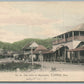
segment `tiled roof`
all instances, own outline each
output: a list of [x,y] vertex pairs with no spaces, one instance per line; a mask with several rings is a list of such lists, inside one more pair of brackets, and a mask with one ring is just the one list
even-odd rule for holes
[[42,54],[46,54],[54,52],[50,50],[49,50],[45,47],[41,45],[40,45],[35,49],[34,53],[37,54],[39,54],[40,50]]
[[47,50],[47,48],[41,45],[40,45],[34,50],[37,51],[43,51]]

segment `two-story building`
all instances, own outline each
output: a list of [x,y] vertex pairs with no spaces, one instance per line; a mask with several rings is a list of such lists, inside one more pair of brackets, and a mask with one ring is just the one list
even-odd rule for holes
[[[68,61],[72,61],[71,62],[75,60],[71,59],[73,55],[71,55],[71,54],[73,50],[71,49],[74,49],[84,45],[84,24],[80,24],[82,25],[75,26],[77,27],[72,30],[67,32],[54,37],[53,38],[53,44],[52,42],[53,46],[52,45],[53,49],[52,49],[55,53],[54,52],[55,56],[55,59],[59,61],[66,61],[64,62]],[[81,56],[79,52],[78,56],[77,54],[76,57],[74,55],[74,58],[78,58],[77,59],[78,61],[80,56]],[[82,56],[84,57],[84,53]]]

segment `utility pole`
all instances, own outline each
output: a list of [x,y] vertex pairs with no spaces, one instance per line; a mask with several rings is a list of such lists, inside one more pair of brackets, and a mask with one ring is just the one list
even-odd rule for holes
[[32,62],[32,66],[33,64],[33,47],[31,47],[31,52]]

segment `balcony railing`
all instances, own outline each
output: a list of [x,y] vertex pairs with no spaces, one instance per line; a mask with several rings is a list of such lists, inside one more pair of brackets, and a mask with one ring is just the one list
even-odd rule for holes
[[52,44],[55,44],[62,43],[66,41],[65,39],[60,39],[52,42],[54,43]]
[[53,40],[53,45],[56,44],[58,44],[71,41],[73,40],[77,40],[84,41],[84,36],[73,36],[75,37],[64,38],[66,39],[61,39],[54,41]]
[[73,39],[73,37],[68,37],[70,38],[66,38],[66,43],[68,41],[72,41]]

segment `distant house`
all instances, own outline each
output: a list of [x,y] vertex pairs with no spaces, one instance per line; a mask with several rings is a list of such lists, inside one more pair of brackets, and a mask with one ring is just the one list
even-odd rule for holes
[[31,53],[32,55],[34,51],[39,45],[35,42],[32,42],[28,43],[24,46],[22,50],[23,50],[24,58],[25,59],[29,59],[30,61]]
[[47,48],[42,45],[40,45],[35,42],[31,42],[30,44],[26,44],[23,49],[24,53],[24,55],[27,59],[28,56],[28,59],[30,55],[31,57],[31,54],[36,55],[36,58],[33,60],[38,61],[39,59],[40,54],[43,54],[40,56],[43,56],[43,61],[49,61],[50,60],[51,61],[53,56],[51,55],[52,53],[52,51],[47,49]]
[[[77,49],[78,50],[77,48],[84,45],[84,24],[80,24],[82,25],[79,25],[72,30],[67,32],[54,37],[53,38],[53,44],[52,42],[53,46],[52,45],[53,49],[52,49],[54,52],[54,59],[61,61],[66,61],[64,62],[69,61],[71,62],[75,60],[72,59],[72,57],[71,53],[74,52],[72,53],[77,54],[76,56],[75,54],[75,59],[76,57],[78,62],[80,59],[79,58],[83,59],[84,60],[84,53],[82,53],[83,55],[80,56],[81,53],[79,52],[80,53],[75,53]],[[80,52],[80,49],[79,50]]]
[[31,54],[31,48],[33,51],[39,46],[36,42],[32,42],[28,44],[26,44],[23,48],[24,54],[27,55]]
[[13,58],[17,60],[23,60],[24,59],[24,55],[23,51],[15,51],[13,54]]
[[0,57],[3,58],[13,58],[13,54],[14,52],[10,50],[2,49],[0,49]]
[[[35,49],[34,54],[36,54],[38,60],[41,53],[42,55],[40,56],[43,56],[43,61],[52,61],[53,55],[52,56],[52,51],[47,49],[47,48],[42,45],[40,45]],[[54,60],[54,59],[53,58],[53,60]]]

